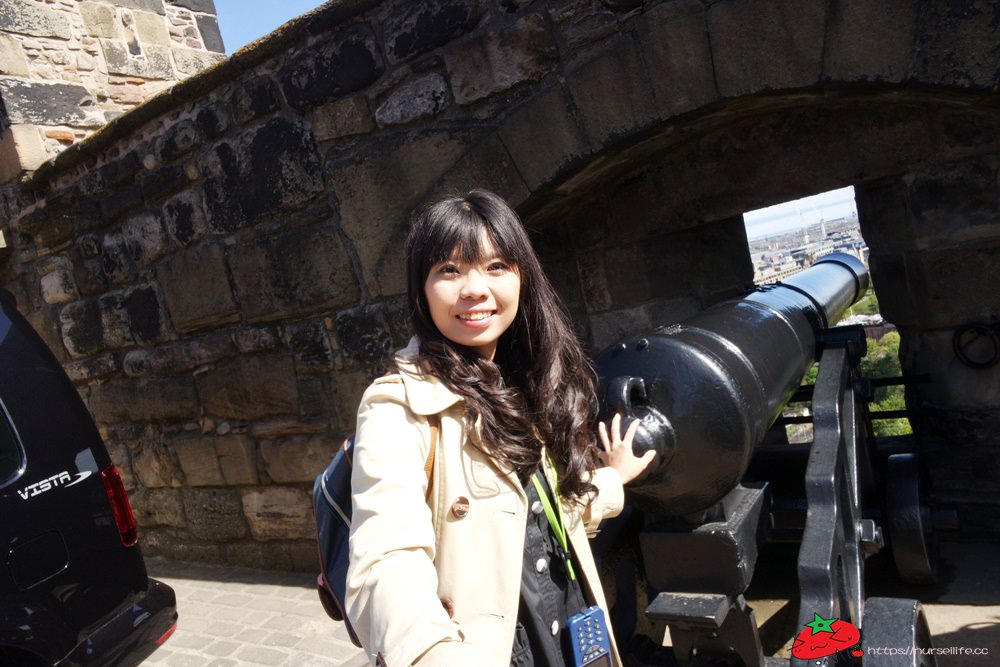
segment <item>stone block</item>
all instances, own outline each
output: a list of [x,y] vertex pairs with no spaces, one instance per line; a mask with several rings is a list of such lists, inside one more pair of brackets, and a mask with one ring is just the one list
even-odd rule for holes
[[134,342],[128,322],[123,296],[119,293],[111,293],[101,297],[74,302],[65,306],[60,313],[60,320],[63,343],[72,356],[82,356],[108,348],[119,348]]
[[167,200],[163,206],[163,214],[166,232],[169,239],[181,247],[186,247],[202,238],[207,230],[207,221],[201,192],[197,190],[187,190]]
[[105,123],[103,115],[94,105],[94,98],[85,86],[64,82],[46,82],[9,77],[0,77],[0,95],[6,112],[7,122],[15,126],[21,124],[54,125],[70,125],[76,127],[99,127]]
[[299,411],[294,364],[289,356],[278,353],[271,353],[239,357],[218,363],[213,369],[196,376],[198,391],[206,416],[227,419],[250,420],[279,415],[297,415]]
[[978,2],[973,0],[921,4],[916,30],[915,58],[911,66],[911,77],[921,82],[995,91],[1000,74],[1000,59],[997,52],[997,27],[1000,22],[1000,6],[992,2]]
[[140,489],[134,493],[130,493],[130,499],[137,522],[143,532],[148,528],[164,526],[179,528],[186,528],[186,518],[184,513],[183,498],[179,489]]
[[111,284],[131,282],[135,278],[136,269],[120,232],[115,231],[104,236],[102,240],[100,260],[102,271]]
[[[437,131],[399,139],[387,139],[375,145],[363,156],[331,163],[329,178],[340,202],[341,224],[358,253],[369,289],[375,294],[404,293],[401,265],[384,277],[375,270],[383,252],[394,250],[389,246],[396,241],[413,207],[418,204],[438,178],[464,153],[470,143],[468,135],[452,131]],[[392,183],[393,187],[387,190],[386,183]]]
[[653,90],[659,117],[666,119],[708,104],[718,98],[712,66],[712,56],[705,24],[704,8],[699,6],[693,13],[686,13],[679,16],[670,15],[665,11],[671,6],[665,4],[645,14],[638,35],[639,44]]
[[162,15],[144,11],[132,11],[135,27],[140,43],[144,45],[156,45],[169,47],[172,43],[167,28],[166,18]]
[[337,450],[337,444],[326,436],[317,437],[295,437],[277,441],[269,441],[261,443],[260,450],[266,473],[275,483],[313,482],[318,474],[324,470]]
[[239,351],[243,354],[276,349],[281,342],[275,327],[262,327],[240,326],[233,331],[232,338]]
[[337,338],[341,349],[347,358],[368,366],[386,361],[392,349],[392,340],[388,320],[388,314],[385,306],[381,304],[372,304],[339,312],[336,317],[337,329]]
[[558,61],[558,50],[552,37],[547,30],[544,19],[539,14],[529,14],[508,28],[496,33],[489,33],[476,40],[464,42],[446,54],[445,60],[453,94],[458,104],[467,104],[527,81],[538,81],[553,69]]
[[225,53],[223,38],[220,31],[217,18],[213,15],[196,15],[195,20],[204,45],[208,51],[223,54]]
[[121,234],[126,249],[130,257],[137,266],[144,267],[149,265],[165,253],[167,241],[164,219],[159,211],[146,210],[127,217],[122,223]]
[[41,294],[44,301],[50,304],[62,304],[77,300],[79,296],[71,267],[67,265],[58,267],[42,276],[40,282]]
[[168,127],[161,135],[158,142],[159,155],[162,161],[169,162],[185,154],[202,141],[200,129],[197,123],[190,119],[183,119]]
[[302,122],[279,116],[246,130],[238,136],[219,143],[209,150],[202,162],[202,172],[205,176],[204,191],[210,227],[215,233],[228,233],[254,223],[263,217],[296,209],[323,192],[320,160],[314,139]]
[[159,438],[152,437],[143,439],[129,447],[135,475],[140,484],[147,489],[153,489],[176,488],[182,485],[180,472],[173,459],[167,451]]
[[32,171],[47,161],[48,157],[41,137],[37,128],[32,125],[11,125],[0,131],[0,184],[9,182],[15,178],[23,171]]
[[528,197],[530,193],[506,148],[497,134],[491,134],[477,144],[469,148],[464,154],[435,185],[435,192],[444,193],[467,192],[488,183],[489,189],[499,195],[515,208]]
[[238,351],[227,332],[218,332],[195,338],[189,337],[177,342],[159,346],[149,351],[147,357],[147,364],[150,371],[156,374],[168,375],[190,372],[202,366],[216,362],[223,358],[234,356]]
[[533,191],[554,180],[574,163],[578,163],[588,152],[587,141],[570,108],[571,103],[562,87],[557,86],[539,94],[522,106],[505,120],[499,131],[504,144],[529,189]]
[[226,132],[232,125],[232,114],[227,104],[220,101],[212,101],[199,110],[195,118],[195,122],[204,137],[211,139],[217,138]]
[[405,124],[415,120],[437,114],[448,105],[448,85],[439,73],[432,73],[407,80],[390,93],[375,111],[375,119],[380,126]]
[[388,57],[391,62],[398,62],[433,49],[469,32],[476,26],[484,11],[484,3],[480,0],[418,0],[405,5],[398,11],[392,13],[383,26]]
[[129,287],[125,293],[124,302],[133,338],[140,343],[155,343],[166,339],[170,331],[169,323],[161,294],[154,284]]
[[1000,280],[1000,246],[995,240],[972,247],[942,248],[923,251],[916,256],[916,264],[919,275],[915,275],[911,272],[907,287],[915,296],[919,305],[919,327],[924,328],[952,328],[971,322],[995,322],[1000,316],[1000,304],[996,297],[996,286]]
[[214,439],[214,444],[220,470],[227,485],[256,485],[259,481],[257,465],[257,448],[253,439],[242,435],[221,436]]
[[283,487],[268,487],[258,490],[244,491],[242,497],[243,511],[254,539],[261,541],[295,539],[307,539],[315,536],[315,520],[309,494],[303,490]]
[[238,311],[229,282],[225,264],[223,247],[216,245],[201,245],[183,251],[169,258],[157,267],[156,272],[174,327],[181,332],[188,332],[203,328],[238,321]]
[[589,46],[602,42],[612,36],[620,29],[618,17],[606,7],[604,2],[592,2],[588,0],[571,0],[567,2],[557,3],[549,9],[548,13],[555,26],[561,42],[568,53],[581,53]]
[[124,213],[136,209],[143,203],[140,184],[130,183],[113,189],[99,201],[103,216],[107,222],[112,222]]
[[212,438],[200,438],[192,440],[175,441],[173,447],[185,477],[186,485],[191,487],[208,486],[224,486],[224,479],[218,461]]
[[118,39],[122,38],[118,22],[116,21],[115,10],[113,6],[96,2],[84,2],[79,6],[87,34],[93,37],[112,39]]
[[169,377],[151,378],[132,378],[110,381],[93,386],[88,404],[96,420],[103,424],[112,424],[120,422],[173,421],[194,420],[199,415],[197,397],[191,378]]
[[188,185],[191,180],[184,165],[174,164],[159,167],[145,175],[142,179],[140,187],[145,201],[150,204],[154,204],[169,195],[182,189]]
[[285,327],[284,336],[286,345],[293,353],[299,372],[322,372],[329,371],[334,365],[333,353],[323,320],[308,320],[290,324]]
[[109,73],[146,79],[171,80],[176,78],[170,56],[171,52],[170,48],[150,44],[141,49],[143,57],[135,57],[130,54],[128,45],[124,41],[102,38],[100,41]]
[[102,270],[100,259],[88,259],[75,263],[74,276],[78,290],[82,296],[92,296],[104,292],[110,287],[110,283]]
[[225,542],[242,539],[248,536],[248,527],[243,511],[243,505],[240,492],[235,489],[208,489],[192,488],[182,490],[185,512],[188,518],[188,529],[195,538],[212,542]]
[[30,76],[24,50],[20,42],[12,36],[7,34],[0,34],[0,74],[27,78]]
[[311,418],[320,418],[330,415],[334,397],[332,387],[332,378],[330,374],[308,373],[301,373],[298,377],[298,389],[300,400],[300,415]]
[[912,176],[907,203],[910,231],[908,241],[918,248],[937,247],[973,243],[1000,236],[1000,224],[996,212],[996,191],[998,168],[995,158],[981,158],[930,169]]
[[77,383],[86,383],[105,378],[118,372],[121,366],[120,355],[115,353],[106,353],[75,361],[64,363],[63,368],[72,382]]
[[264,74],[260,74],[240,83],[235,89],[230,97],[229,102],[236,120],[238,124],[244,124],[256,118],[280,109],[283,103],[279,87],[272,77]]
[[611,144],[619,138],[654,124],[657,119],[657,112],[649,76],[632,39],[621,39],[602,55],[573,72],[567,77],[566,84],[577,110],[577,116],[591,147],[598,149]]
[[109,162],[101,166],[98,170],[100,180],[108,186],[118,186],[132,179],[135,174],[139,169],[142,166],[136,151],[129,151],[120,157]]
[[54,38],[64,40],[72,40],[72,32],[69,17],[65,11],[57,11],[51,8],[18,0],[0,0],[0,31],[38,37]]
[[277,79],[281,82],[286,99],[292,106],[301,110],[328,102],[334,99],[362,89],[375,81],[385,70],[375,36],[367,25],[354,25],[319,40],[291,57],[288,63],[279,70]]
[[221,53],[174,47],[172,50],[174,62],[178,73],[182,75],[180,78],[194,75],[215,65],[225,60],[225,54]]
[[918,13],[917,0],[905,0],[889,3],[873,3],[866,0],[841,0],[831,12],[824,58],[824,73],[826,78],[835,81],[872,81],[903,82],[908,76],[915,40],[915,32]]
[[338,100],[315,108],[308,115],[314,135],[318,141],[326,141],[359,134],[366,134],[372,131],[375,127],[366,99],[364,95],[357,95],[342,100]]
[[249,321],[273,320],[325,309],[341,307],[356,302],[360,297],[360,290],[342,238],[334,228],[319,227],[301,229],[252,245],[248,244],[232,247],[230,257],[234,282],[244,314]]
[[768,90],[802,87],[814,84],[820,79],[827,7],[825,0],[780,0],[762,3],[755,0],[737,0],[711,5],[708,10],[708,25],[716,79],[720,94],[725,97],[736,97]]
[[193,12],[216,14],[216,8],[213,0],[167,0],[168,4],[187,9]]
[[113,0],[114,4],[121,7],[132,10],[136,10],[150,12],[162,15],[165,15],[164,0]]

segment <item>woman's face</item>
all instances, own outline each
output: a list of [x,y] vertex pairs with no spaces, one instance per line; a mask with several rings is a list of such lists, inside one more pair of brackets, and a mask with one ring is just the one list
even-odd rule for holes
[[432,321],[443,336],[455,343],[475,349],[483,358],[492,359],[496,350],[498,340],[513,322],[517,313],[521,281],[516,269],[506,260],[498,256],[495,248],[485,235],[481,255],[483,259],[470,263],[464,263],[456,249],[450,258],[432,267],[424,287]]

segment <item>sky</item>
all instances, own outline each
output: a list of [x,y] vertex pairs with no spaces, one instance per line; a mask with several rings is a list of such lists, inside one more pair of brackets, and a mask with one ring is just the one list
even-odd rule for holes
[[748,240],[796,229],[826,220],[851,217],[856,214],[853,185],[840,189],[834,190],[744,213],[744,219]]
[[228,56],[248,43],[277,29],[280,25],[309,11],[323,4],[325,0],[215,0],[219,25]]

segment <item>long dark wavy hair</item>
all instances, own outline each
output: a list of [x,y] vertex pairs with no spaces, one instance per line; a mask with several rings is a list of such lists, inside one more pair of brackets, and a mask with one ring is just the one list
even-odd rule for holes
[[[593,427],[596,419],[596,374],[573,331],[566,314],[543,271],[520,218],[501,197],[485,190],[473,190],[465,195],[445,197],[415,214],[405,247],[411,322],[421,344],[415,364],[420,372],[437,378],[465,400],[470,423],[481,417],[483,445],[491,456],[513,469],[524,482],[541,462],[540,444],[544,441],[560,474],[559,494],[573,503],[595,488],[589,481],[597,462]],[[492,362],[469,348],[446,339],[433,323],[424,288],[432,268],[457,254],[460,261],[472,263],[489,259],[484,254],[496,255],[513,266],[521,281],[516,319],[500,338]],[[484,231],[493,247],[484,247]]]

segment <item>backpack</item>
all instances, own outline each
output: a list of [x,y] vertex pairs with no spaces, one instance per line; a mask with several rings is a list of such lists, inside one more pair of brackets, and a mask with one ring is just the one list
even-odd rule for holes
[[[347,572],[349,560],[349,538],[352,514],[351,481],[355,436],[351,435],[343,444],[328,466],[314,481],[313,502],[317,526],[317,538],[321,571],[317,577],[317,587],[320,600],[325,611],[334,621],[343,621],[353,644],[361,648],[360,642],[345,613],[345,599]],[[440,420],[436,414],[428,417],[431,433],[431,446],[424,468],[428,481],[428,494],[439,432]]]

